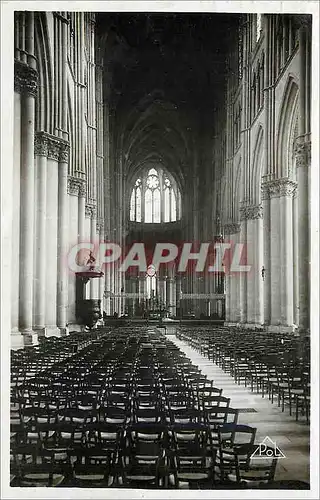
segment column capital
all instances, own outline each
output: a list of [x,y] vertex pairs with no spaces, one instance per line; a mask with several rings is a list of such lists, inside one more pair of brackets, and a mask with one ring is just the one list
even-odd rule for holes
[[48,136],[48,159],[53,159],[51,160],[59,161],[60,153],[60,148],[61,146],[59,138],[57,138],[54,136]]
[[34,154],[39,156],[43,156],[47,157],[48,155],[48,139],[47,135],[41,132],[36,132],[35,135],[34,150]]
[[262,205],[243,205],[240,209],[240,219],[241,221],[246,220],[252,220],[259,219],[263,218],[263,210]]
[[297,183],[289,178],[279,178],[281,179],[276,179],[272,181],[264,183],[262,186],[263,199],[276,198],[286,196],[294,196],[297,188]]
[[224,233],[227,234],[235,234],[240,232],[241,228],[240,223],[235,222],[231,222],[224,225]]
[[87,185],[85,180],[83,179],[79,179],[80,182],[79,187],[79,197],[86,197]]
[[97,220],[96,227],[96,231],[99,233],[103,231],[104,229],[104,220],[102,218],[98,218]]
[[86,195],[86,184],[85,180],[76,177],[70,176],[68,178],[68,194],[72,195],[85,197]]
[[24,94],[31,96],[36,97],[38,89],[38,71],[26,64],[19,61],[15,61],[14,66],[14,91],[19,93]]
[[68,178],[68,194],[72,195],[77,196],[79,195],[80,181],[81,183],[80,179],[70,176]]
[[69,153],[70,147],[69,142],[65,140],[50,134],[46,132],[40,131],[35,133],[34,146],[34,151],[35,155],[44,156],[57,161],[61,162],[68,163],[69,159]]
[[265,182],[261,184],[261,200],[263,201],[268,200],[270,199],[269,186],[269,182]]
[[87,203],[85,206],[85,216],[86,218],[95,219],[96,217],[96,206],[92,204]]
[[311,140],[306,139],[306,137],[302,136],[303,137],[298,137],[295,142],[294,151],[295,156],[296,160],[296,167],[309,167],[311,162]]
[[70,146],[68,142],[60,140],[61,141],[60,145],[59,158],[59,162],[64,163],[68,163],[69,161]]

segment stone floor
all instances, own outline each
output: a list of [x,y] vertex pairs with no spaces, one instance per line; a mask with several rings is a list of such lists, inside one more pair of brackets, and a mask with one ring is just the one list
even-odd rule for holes
[[257,413],[239,413],[239,423],[251,425],[257,428],[256,442],[260,442],[267,436],[272,439],[281,450],[286,457],[278,460],[275,480],[299,480],[309,482],[309,426],[302,417],[297,423],[294,416],[290,416],[287,408],[283,413],[275,401],[272,405],[268,398],[262,398],[260,394],[251,393],[251,389],[235,383],[233,378],[216,365],[190,347],[187,343],[176,338],[172,328],[168,336],[190,359],[209,379],[214,381],[214,385],[219,388],[223,388],[223,395],[231,399],[230,406],[234,408],[254,408]]

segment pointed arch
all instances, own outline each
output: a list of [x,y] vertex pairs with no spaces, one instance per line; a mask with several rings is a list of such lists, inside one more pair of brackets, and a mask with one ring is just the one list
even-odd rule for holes
[[242,171],[242,158],[240,157],[236,168],[235,175],[235,183],[234,187],[233,204],[234,202],[233,209],[233,217],[236,222],[239,219],[240,203],[242,201],[244,194],[243,196],[243,191],[241,183]]
[[152,223],[160,223],[175,222],[180,219],[181,215],[180,196],[179,188],[172,175],[160,164],[148,162],[142,166],[136,175],[128,185],[126,197],[128,201],[128,208],[129,220],[133,222]]
[[263,129],[261,125],[260,125],[256,136],[255,145],[253,152],[252,175],[251,179],[250,194],[251,202],[255,205],[260,204],[261,190],[261,180],[264,173],[263,156]]
[[277,140],[277,173],[279,177],[288,177],[293,168],[290,168],[292,157],[289,152],[292,147],[290,143],[294,128],[296,124],[298,103],[298,86],[293,76],[289,75],[284,94],[280,110]]
[[163,96],[159,91],[155,90],[142,98],[131,111],[125,115],[119,117],[119,126],[116,143],[117,150],[123,152],[124,172],[128,172],[128,177],[134,176],[144,162],[151,161],[161,162],[174,175],[180,189],[183,190],[185,180],[183,174],[185,165],[190,164],[192,141],[186,130],[185,124],[177,108],[173,103],[163,100]]
[[68,80],[67,87],[67,100],[68,104],[67,111],[67,128],[70,146],[70,154],[69,167],[68,165],[69,171],[69,175],[73,175],[74,172],[76,168],[74,163],[73,146],[75,144],[75,140],[74,133],[75,135],[74,124],[74,118],[73,105],[71,95],[71,93],[70,84]]
[[225,175],[221,181],[221,197],[218,196],[217,205],[217,216],[220,217],[220,222],[222,226],[226,224],[228,221],[226,215],[228,212],[228,201],[227,192],[228,194],[227,185],[227,178]]
[[53,135],[53,121],[54,117],[53,108],[53,73],[52,56],[50,50],[50,39],[47,21],[47,14],[44,12],[36,12],[35,33],[35,53],[37,60],[37,66],[39,77],[39,90],[36,102],[36,131],[45,131]]

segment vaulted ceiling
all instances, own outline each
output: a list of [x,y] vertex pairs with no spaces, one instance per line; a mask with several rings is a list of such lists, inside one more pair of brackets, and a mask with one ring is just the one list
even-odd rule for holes
[[239,21],[239,15],[209,14],[154,14],[132,13],[128,14],[98,13],[97,18],[97,27],[101,45],[105,44],[105,65],[107,69],[110,88],[110,98],[115,114],[117,134],[116,140],[117,146],[121,152],[125,170],[133,176],[143,163],[149,160],[160,161],[182,185],[189,167],[193,164],[196,146],[213,127],[214,111],[224,94],[226,60],[230,30],[235,30]]

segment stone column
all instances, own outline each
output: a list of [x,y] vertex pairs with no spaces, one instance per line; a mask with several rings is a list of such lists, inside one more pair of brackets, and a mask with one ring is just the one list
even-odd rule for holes
[[81,181],[79,187],[78,212],[78,241],[79,243],[84,241],[85,237],[85,210],[86,188],[86,181]]
[[256,299],[255,294],[255,276],[256,272],[255,253],[255,246],[256,244],[255,239],[254,220],[250,218],[250,214],[247,214],[247,237],[246,246],[247,262],[251,267],[250,272],[246,273],[247,281],[247,287],[246,291],[247,295],[247,316],[246,323],[250,324],[254,323],[254,312]]
[[163,277],[159,278],[159,301],[165,305],[166,301],[165,287],[166,283]]
[[[180,310],[179,317],[181,314],[181,290],[182,292],[181,283],[181,276],[177,275],[176,276],[175,278],[176,282],[176,299],[175,316],[177,313],[177,308]],[[170,314],[174,315],[173,314],[173,309],[170,309]]]
[[57,252],[57,326],[60,330],[60,334],[66,334],[67,323],[68,291],[67,251],[68,243],[68,173],[69,151],[69,144],[61,140],[58,169],[58,222],[57,241],[58,245]]
[[264,325],[270,325],[271,321],[271,275],[270,268],[271,270],[270,249],[271,226],[270,211],[270,200],[269,191],[267,185],[262,184],[262,199],[263,221],[263,258],[262,260],[263,272],[264,304]]
[[139,294],[141,295],[139,299],[139,303],[142,304],[143,302],[145,308],[146,306],[146,277],[140,275],[139,280]]
[[296,143],[295,149],[297,173],[298,197],[298,262],[299,284],[299,328],[302,332],[308,330],[310,325],[310,256],[309,203],[309,168],[311,161],[311,142],[303,142],[307,139],[303,137],[298,139]]
[[105,291],[107,292],[105,295],[105,304],[107,316],[112,314],[112,304],[113,300],[111,295],[112,291],[111,270],[111,266],[109,265],[105,265],[102,269],[105,274]]
[[[99,218],[97,221],[96,226],[96,232],[99,239],[98,243],[100,244],[104,243],[104,229],[103,220]],[[103,297],[105,286],[105,276],[98,280],[98,298],[101,300],[101,304],[102,310],[104,306],[103,301]],[[105,273],[105,270],[102,271]]]
[[311,136],[310,132],[311,96],[310,74],[311,70],[310,58],[311,52],[311,36],[312,28],[311,23],[312,17],[309,15],[300,15],[298,22],[300,23],[299,36],[299,136],[296,140],[295,151],[297,173],[298,195],[298,255],[299,277],[299,331],[307,333],[310,327],[310,217],[309,194],[309,168],[311,161]]
[[38,75],[36,70],[25,64],[16,62],[15,65],[15,90],[21,93],[21,165],[20,188],[20,268],[18,271],[20,276],[19,289],[19,330],[24,336],[24,343],[27,344],[37,342],[37,336],[34,332],[32,327],[33,317],[33,278],[34,224],[34,143],[35,117],[35,98],[38,86]]
[[[240,276],[240,323],[247,323],[247,273],[241,273]],[[245,205],[244,203],[240,210],[240,220],[241,218],[240,227],[239,240],[240,244],[244,245],[244,251],[246,251],[247,239],[247,224],[245,212]]]
[[57,303],[58,263],[58,243],[59,211],[58,195],[59,189],[59,162],[61,143],[59,138],[48,134],[47,180],[46,207],[46,286],[45,305],[46,325],[45,336],[59,335],[60,331],[57,326]]
[[45,310],[46,288],[46,212],[47,176],[48,136],[44,133],[38,133],[35,138],[35,152],[36,160],[38,164],[36,185],[37,190],[36,241],[35,279],[34,302],[34,329],[40,334],[45,334]]
[[270,240],[270,281],[271,285],[270,289],[271,299],[271,326],[280,325],[281,309],[281,275],[280,271],[281,255],[281,239],[280,209],[280,202],[279,197],[278,182],[275,181],[269,185],[270,201],[270,225],[271,229]]
[[254,323],[259,326],[264,324],[264,292],[262,272],[264,251],[263,234],[263,210],[261,204],[257,210],[256,219],[254,220],[255,230],[255,292],[256,298],[254,316]]
[[[232,305],[233,294],[232,292],[233,284],[228,267],[229,266],[225,266],[226,271],[225,276],[225,321],[226,323],[230,323],[232,314],[233,304]],[[231,228],[229,224],[225,224],[224,226],[225,242],[231,244],[230,232]],[[224,259],[224,262],[226,262],[226,259]]]
[[229,273],[227,273],[225,279],[225,292],[226,296],[225,301],[225,320],[228,324],[231,320],[232,300],[232,283],[231,278]]
[[172,311],[174,316],[178,315],[177,314],[177,289],[176,282],[175,278],[173,278],[172,285],[172,290],[173,306]]
[[[85,211],[86,191],[87,187],[85,181],[81,180],[79,187],[78,208],[78,243],[85,242]],[[83,288],[85,289],[83,298],[86,299],[87,297],[87,285]]]
[[[292,229],[293,225],[292,220],[292,197],[296,188],[296,183],[287,178],[282,178],[264,183],[264,191],[269,193],[270,201],[270,274],[271,317],[270,321],[271,329],[276,326],[280,330],[289,328],[292,329],[293,321],[293,234]],[[266,276],[270,275],[266,270]],[[265,193],[264,198],[267,197]]]
[[247,323],[255,325],[259,325],[263,323],[262,311],[263,307],[263,295],[261,269],[262,269],[263,232],[262,227],[262,207],[259,205],[248,205],[245,210],[245,215],[247,222],[247,245],[246,249],[247,257],[247,263],[251,266],[251,270],[247,274]]
[[18,347],[22,346],[23,339],[19,331],[19,272],[16,271],[19,267],[19,251],[20,229],[20,166],[21,154],[20,150],[21,142],[21,99],[20,86],[17,90],[15,84],[14,101],[14,135],[13,142],[14,146],[13,155],[12,199],[13,200],[12,209],[12,220],[11,229],[12,233],[11,262],[11,332],[11,344]]
[[[69,228],[68,232],[70,249],[78,243],[78,219],[79,189],[81,182],[78,178],[69,175],[68,182],[69,208]],[[68,286],[69,290],[68,299],[68,322],[70,330],[74,329],[76,324],[76,276],[72,270],[68,269]]]
[[297,190],[296,190],[293,197],[293,265],[294,283],[293,287],[294,295],[294,317],[293,321],[296,326],[300,325],[299,324],[299,244],[298,223],[299,225],[298,218],[298,203]]
[[281,239],[281,315],[281,325],[292,327],[294,321],[293,312],[293,288],[294,284],[293,263],[293,196],[296,189],[296,183],[289,180],[285,180],[281,183],[280,194]]
[[[95,256],[98,252],[99,239],[97,237],[97,214],[95,205],[86,205],[86,217],[90,217],[90,243],[93,243],[95,246]],[[90,298],[95,299],[99,298],[99,279],[90,279]]]
[[[235,314],[233,320],[236,323],[240,323],[241,319],[241,274],[242,273],[238,272],[233,275],[234,283],[235,281],[234,288],[234,292],[235,296],[234,300],[235,308]],[[237,223],[235,227],[235,231],[233,235],[234,240],[234,244],[236,245],[240,243],[240,236],[241,224]]]
[[173,296],[173,279],[172,277],[168,277],[166,282],[167,288],[167,303],[169,307],[168,309],[169,311],[169,315],[172,316],[173,316],[173,301],[174,303]]
[[[226,267],[226,280],[229,279],[229,295],[227,292],[228,288],[226,290],[226,322],[234,323],[238,323],[240,320],[240,272],[232,272],[230,268],[235,247],[239,241],[240,223],[232,223],[226,224],[224,229],[226,236],[227,234],[231,245],[231,260]],[[228,294],[229,298],[227,300]]]

